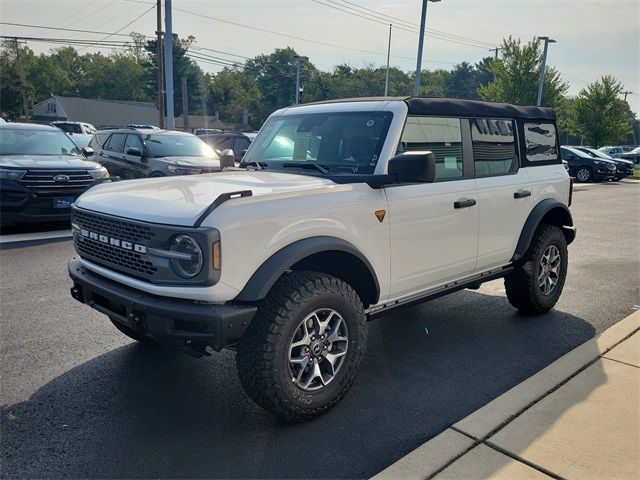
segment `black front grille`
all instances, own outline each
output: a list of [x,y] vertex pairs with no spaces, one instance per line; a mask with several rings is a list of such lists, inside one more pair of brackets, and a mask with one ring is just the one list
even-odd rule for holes
[[145,253],[141,253],[132,248],[128,249],[88,236],[90,232],[99,236],[104,236],[123,242],[129,242],[134,245],[147,246],[149,241],[156,235],[149,226],[129,221],[83,211],[73,208],[72,221],[75,230],[74,237],[76,249],[80,256],[106,267],[119,272],[131,275],[144,280],[151,281],[158,270]]
[[[35,190],[50,189],[67,189],[86,188],[92,185],[94,181],[93,177],[89,174],[87,170],[57,170],[34,169],[28,170],[20,181],[20,183],[27,188]],[[58,180],[54,179],[58,176]],[[67,179],[62,178],[67,176]]]

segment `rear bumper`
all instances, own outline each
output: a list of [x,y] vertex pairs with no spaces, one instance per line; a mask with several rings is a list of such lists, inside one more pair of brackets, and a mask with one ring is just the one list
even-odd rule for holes
[[70,293],[75,299],[95,309],[121,323],[162,343],[186,347],[201,353],[207,345],[217,350],[235,343],[241,338],[257,310],[256,305],[206,304],[195,301],[157,296],[134,289],[109,280],[84,268],[79,259],[75,258],[68,263],[69,274],[74,283]]

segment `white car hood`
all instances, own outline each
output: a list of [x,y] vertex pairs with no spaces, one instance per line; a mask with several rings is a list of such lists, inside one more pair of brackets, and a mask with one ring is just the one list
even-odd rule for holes
[[92,188],[83,194],[74,204],[80,208],[117,216],[155,223],[185,226],[192,226],[208,206],[222,194],[250,190],[253,196],[260,196],[331,187],[334,183],[329,180],[310,176],[266,171],[238,171],[232,172],[132,180],[102,184]]

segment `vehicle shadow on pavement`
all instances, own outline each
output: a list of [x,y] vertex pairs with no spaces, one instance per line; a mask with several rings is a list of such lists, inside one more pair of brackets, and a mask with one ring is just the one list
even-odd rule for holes
[[334,410],[306,424],[288,424],[275,419],[248,400],[236,377],[233,352],[224,352],[207,359],[194,359],[176,351],[129,344],[92,359],[68,371],[38,389],[26,402],[2,407],[2,478],[368,478],[596,334],[592,326],[580,318],[555,310],[538,317],[526,317],[515,312],[504,296],[465,290],[371,323],[366,357],[352,390]]

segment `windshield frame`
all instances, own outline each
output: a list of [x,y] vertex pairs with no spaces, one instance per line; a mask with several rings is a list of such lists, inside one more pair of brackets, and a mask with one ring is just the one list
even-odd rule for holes
[[[329,110],[320,112],[275,114],[269,117],[249,146],[241,163],[244,167],[258,162],[263,165],[261,169],[284,171],[295,171],[295,173],[315,176],[323,174],[314,165],[330,170],[326,175],[334,175],[375,174],[384,150],[391,127],[398,112],[391,109],[382,110]],[[354,163],[350,163],[343,160],[328,162],[316,159],[308,159],[296,158],[293,154],[290,159],[265,158],[264,154],[272,145],[277,135],[282,129],[282,123],[277,131],[273,131],[279,121],[285,122],[300,119],[310,119],[314,117],[349,117],[375,117],[375,121],[382,120],[383,124],[379,132],[378,140],[371,153],[373,159],[366,163],[361,163],[354,159]],[[341,136],[337,143],[345,142],[346,137]],[[266,136],[268,143],[263,146],[262,138]],[[300,122],[296,128],[300,129]],[[306,164],[308,165],[293,166],[295,165]]]
[[[46,134],[60,138],[64,137],[66,143],[70,146],[69,153],[50,153],[28,152],[7,152],[3,151],[3,145],[0,140],[0,156],[28,156],[51,157],[75,157],[81,159],[86,159],[86,158],[80,147],[78,147],[64,131],[52,126],[52,130],[41,128],[4,128],[0,129],[0,137],[6,132],[15,132],[16,135],[24,134],[25,135],[33,135]],[[64,147],[64,141],[57,146]]]

